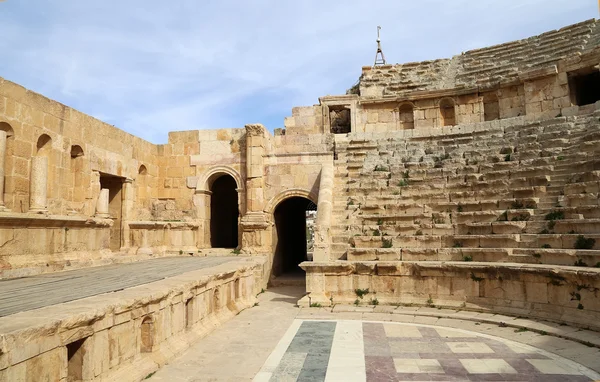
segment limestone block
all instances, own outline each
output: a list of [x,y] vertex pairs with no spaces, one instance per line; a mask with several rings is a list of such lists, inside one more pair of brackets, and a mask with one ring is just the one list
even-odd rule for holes
[[128,321],[119,325],[113,326],[108,330],[109,350],[109,357],[110,367],[112,368],[122,363],[124,363],[132,357],[136,352],[136,331],[133,325],[133,321]]

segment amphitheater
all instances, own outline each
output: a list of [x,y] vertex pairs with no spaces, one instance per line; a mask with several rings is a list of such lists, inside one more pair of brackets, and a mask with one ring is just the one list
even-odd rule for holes
[[[296,107],[273,134],[258,123],[243,128],[170,132],[167,144],[152,144],[0,77],[0,381],[156,380],[355,381],[441,380],[600,381],[600,21],[590,20],[526,39],[462,53],[449,59],[363,67],[359,82],[344,95],[321,97],[315,106]],[[307,231],[307,211],[317,210],[313,226]],[[308,252],[306,236],[314,236]]]

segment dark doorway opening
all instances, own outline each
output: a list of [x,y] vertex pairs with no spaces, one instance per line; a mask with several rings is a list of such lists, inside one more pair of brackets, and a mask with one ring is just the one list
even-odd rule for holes
[[85,350],[84,343],[86,338],[71,342],[73,343],[67,344],[67,348],[68,376],[67,381],[83,381],[83,373]]
[[316,216],[316,206],[309,200],[303,197],[292,197],[281,202],[276,208],[274,214],[276,237],[276,243],[273,264],[272,276],[277,277],[284,275],[303,275],[304,271],[299,266],[300,263],[309,260],[309,249],[312,249],[312,222]]
[[569,74],[569,86],[571,98],[571,102],[575,105],[582,106],[592,104],[600,100],[600,71],[596,68],[589,68]]
[[331,133],[338,134],[346,134],[351,132],[351,118],[350,109],[345,106],[329,106],[330,115],[330,119]]
[[110,230],[110,249],[117,252],[121,247],[122,206],[122,198],[123,178],[109,175],[101,174],[100,179],[100,185],[102,189],[109,189],[109,215],[112,220],[113,218],[113,224]]
[[237,186],[234,178],[229,175],[224,175],[214,180],[210,189],[212,193],[211,198],[211,204],[210,235],[212,248],[236,248],[238,245],[238,218],[239,216]]

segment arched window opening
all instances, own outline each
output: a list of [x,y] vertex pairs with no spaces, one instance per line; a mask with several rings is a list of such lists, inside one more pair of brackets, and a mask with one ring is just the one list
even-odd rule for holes
[[449,98],[444,98],[440,103],[440,111],[441,121],[440,126],[453,126],[456,124],[455,113],[455,104],[453,100]]
[[238,223],[239,215],[237,185],[235,180],[231,175],[224,174],[215,179],[210,186],[211,195],[210,210],[210,242],[212,248],[237,248],[238,244]]
[[146,166],[142,164],[139,168],[138,173],[140,175],[147,175],[147,170]]
[[411,103],[406,103],[401,105],[399,109],[399,113],[400,129],[414,129],[414,109]]
[[144,353],[152,352],[154,343],[154,324],[151,316],[146,316],[143,320],[141,326],[141,352]]

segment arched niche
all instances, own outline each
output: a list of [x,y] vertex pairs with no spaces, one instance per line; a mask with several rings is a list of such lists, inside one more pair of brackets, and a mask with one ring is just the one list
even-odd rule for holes
[[153,351],[154,341],[155,332],[154,323],[152,316],[147,316],[143,318],[141,325],[141,335],[140,339],[141,344],[140,351],[142,353],[148,353]]
[[0,210],[3,205],[10,209],[14,208],[14,203],[12,199],[13,195],[14,175],[14,161],[15,161],[14,157],[15,135],[14,130],[8,122],[1,121],[0,124],[0,131],[4,131],[6,134],[6,146],[0,149],[1,152],[3,149],[3,163],[4,177],[0,179],[2,183],[2,195],[0,195]]
[[456,120],[455,103],[452,98],[444,98],[439,102],[440,116],[440,126],[444,127],[445,126],[452,126],[456,125]]
[[73,185],[73,200],[77,202],[82,202],[85,198],[84,191],[85,187],[84,182],[85,174],[86,168],[85,170],[84,157],[85,157],[83,148],[79,145],[72,145],[70,151],[70,167]]
[[405,102],[399,106],[399,119],[400,129],[414,129],[414,105],[409,102]]
[[50,151],[52,147],[52,139],[49,135],[45,134],[43,134],[38,138],[36,146],[36,156],[45,156],[49,157],[50,155]]

